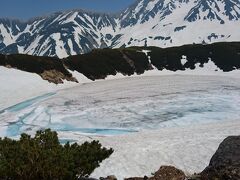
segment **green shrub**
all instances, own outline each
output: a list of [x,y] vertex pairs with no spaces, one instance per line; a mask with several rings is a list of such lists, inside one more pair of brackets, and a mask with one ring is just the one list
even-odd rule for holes
[[22,134],[20,140],[13,140],[8,138],[0,139],[0,179],[12,180],[19,179],[29,180],[36,179],[49,179],[53,180],[55,179],[59,180],[64,179],[77,179],[80,177],[88,177],[92,173],[95,168],[99,166],[100,162],[107,158],[113,153],[113,149],[107,149],[101,146],[101,145],[98,141],[86,142],[80,146],[76,143],[72,144],[68,143],[64,145],[60,145],[58,138],[57,133],[48,129],[44,131],[38,131],[34,137],[32,137],[26,134]]

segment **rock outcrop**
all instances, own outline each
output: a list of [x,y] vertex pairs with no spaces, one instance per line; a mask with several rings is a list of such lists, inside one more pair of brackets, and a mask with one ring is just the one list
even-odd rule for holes
[[117,180],[116,176],[112,175],[105,177],[101,177],[100,180]]
[[71,76],[67,76],[61,72],[58,71],[53,69],[54,70],[46,70],[39,74],[42,78],[43,79],[48,81],[49,82],[56,83],[54,84],[59,84],[63,83],[63,80],[75,82],[77,83],[78,82],[76,78]]
[[141,177],[127,178],[124,180],[185,180],[186,178],[186,177],[183,171],[180,170],[172,166],[161,166],[159,170],[154,173],[154,176],[150,177],[149,178],[145,176],[146,177],[139,178]]
[[225,139],[219,146],[219,147],[216,152],[211,159],[208,167],[207,167],[200,173],[201,177],[202,180],[209,180],[213,179],[222,180],[239,180],[240,178],[240,136],[230,136]]
[[156,172],[155,173],[153,177],[149,178],[149,180],[185,180],[186,177],[183,171],[176,168],[172,166],[161,166],[159,170]]

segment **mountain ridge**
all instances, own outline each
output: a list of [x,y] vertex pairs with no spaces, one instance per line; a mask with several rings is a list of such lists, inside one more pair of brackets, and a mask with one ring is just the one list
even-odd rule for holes
[[196,43],[209,44],[214,42],[233,41],[240,41],[240,35],[235,27],[240,26],[240,2],[233,0],[195,0],[138,0],[120,13],[102,13],[79,9],[77,10],[69,10],[56,12],[48,16],[39,17],[33,18],[24,23],[18,20],[0,19],[0,53],[5,54],[14,54],[18,53],[42,56],[56,56],[60,58],[66,57],[70,55],[83,54],[89,52],[93,49],[104,48],[114,48],[136,46],[147,46],[170,47]]

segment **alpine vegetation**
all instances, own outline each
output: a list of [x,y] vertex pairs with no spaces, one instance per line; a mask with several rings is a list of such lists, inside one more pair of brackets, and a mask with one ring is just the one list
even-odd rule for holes
[[86,142],[81,145],[76,144],[78,143],[70,144],[69,142],[64,145],[61,145],[56,132],[47,129],[43,131],[37,131],[34,137],[26,134],[22,134],[20,140],[15,140],[7,138],[0,139],[0,179],[6,180],[21,179],[29,180],[36,179],[56,179],[60,180],[69,179],[77,179],[80,177],[87,177],[92,173],[94,169],[98,167],[100,162],[109,157],[113,153],[113,149],[107,149],[101,146],[101,145],[98,141]]
[[[0,55],[0,66],[10,67],[24,71],[38,74],[43,79],[56,84],[64,83],[64,80],[82,83],[81,80],[74,76],[73,72],[76,71],[85,77],[91,80],[104,79],[111,75],[115,76],[117,73],[126,76],[130,76],[135,74],[139,75],[151,70],[160,71],[167,70],[172,72],[181,71],[181,72],[200,69],[210,72],[215,71],[224,72],[228,72],[240,69],[240,42],[220,42],[206,45],[196,44],[187,45],[176,47],[163,48],[155,47],[139,47],[119,48],[113,49],[107,48],[95,50],[85,54],[72,56],[61,59],[54,57],[43,57],[27,55]],[[207,66],[211,64],[212,68],[207,70]]]

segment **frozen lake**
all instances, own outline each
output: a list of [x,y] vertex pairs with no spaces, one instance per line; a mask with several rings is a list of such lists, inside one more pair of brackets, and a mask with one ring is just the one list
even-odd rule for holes
[[91,135],[117,135],[136,132],[144,130],[154,130],[169,127],[179,127],[197,124],[210,123],[215,122],[220,123],[224,120],[240,120],[240,80],[231,77],[174,75],[169,76],[137,77],[103,81],[83,84],[76,87],[45,94],[22,102],[0,111],[1,126],[1,136],[16,137],[23,132],[33,134],[37,129],[49,128],[56,130],[61,134],[66,134],[62,138],[69,138],[68,134]]

